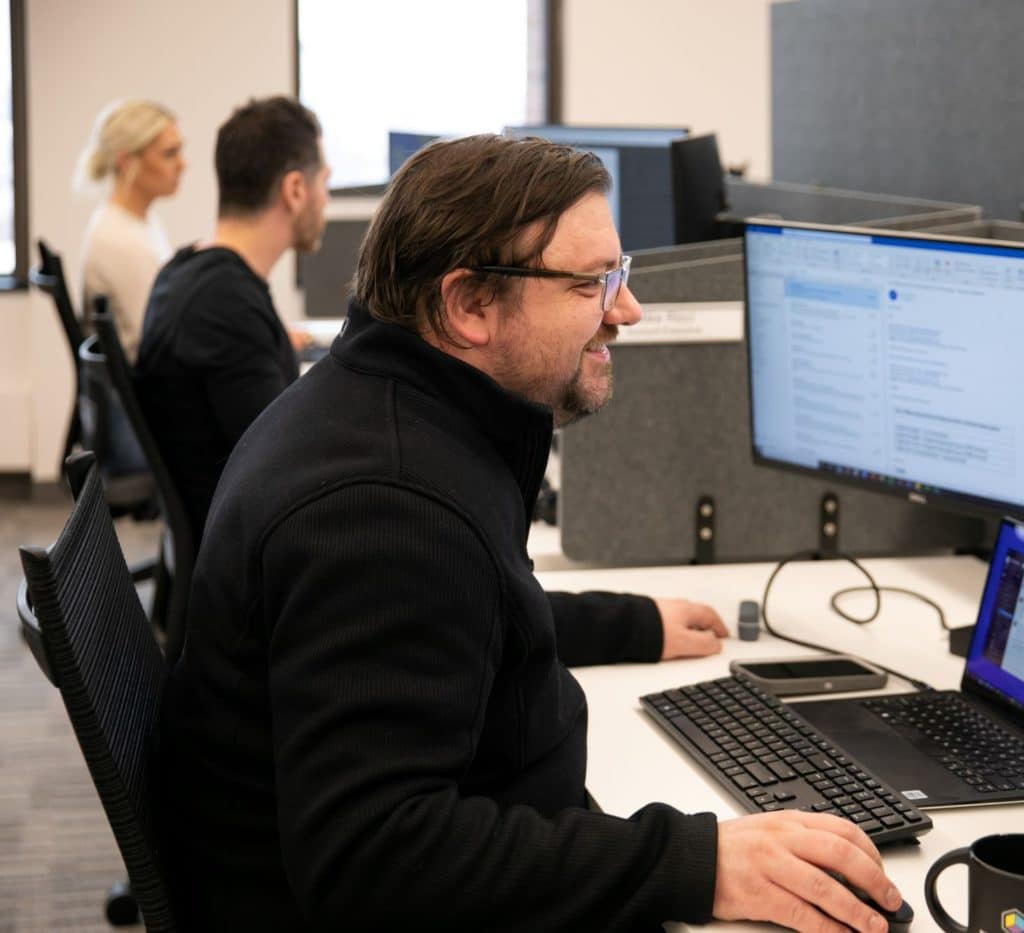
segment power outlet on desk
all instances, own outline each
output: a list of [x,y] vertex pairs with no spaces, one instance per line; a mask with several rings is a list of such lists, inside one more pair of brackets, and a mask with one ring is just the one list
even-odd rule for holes
[[974,631],[974,625],[953,628],[949,630],[949,649],[952,654],[961,657],[967,657],[970,644]]

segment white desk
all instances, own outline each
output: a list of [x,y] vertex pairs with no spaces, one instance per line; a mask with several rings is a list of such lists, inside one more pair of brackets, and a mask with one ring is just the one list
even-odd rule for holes
[[[716,657],[648,665],[622,665],[575,669],[590,706],[588,789],[604,811],[625,817],[651,801],[664,801],[684,811],[712,811],[724,819],[743,813],[641,709],[637,699],[642,694],[726,675],[730,659],[803,654],[806,650],[763,634],[757,642],[740,642],[734,635],[739,600],[760,598],[772,564],[552,571],[537,574],[545,589],[575,591],[596,588],[661,596],[680,596],[708,603],[719,611],[733,635]],[[923,679],[940,689],[958,687],[964,659],[952,656],[934,610],[917,600],[898,594],[883,594],[882,611],[875,622],[861,628],[833,614],[827,602],[834,590],[863,583],[862,575],[844,561],[789,564],[775,580],[767,609],[774,628],[874,660]],[[935,828],[921,838],[921,845],[883,848],[886,869],[916,913],[913,932],[936,929],[924,902],[923,881],[928,867],[940,854],[988,834],[1024,827],[1024,804],[928,811]],[[972,556],[865,560],[880,587],[887,584],[916,590],[941,604],[951,626],[973,624],[986,566]],[[940,897],[957,919],[966,920],[966,869],[951,868],[942,877]],[[844,604],[857,615],[874,602],[868,594]],[[715,929],[764,930],[764,925],[717,923]],[[892,677],[886,690],[897,692],[912,689]]]

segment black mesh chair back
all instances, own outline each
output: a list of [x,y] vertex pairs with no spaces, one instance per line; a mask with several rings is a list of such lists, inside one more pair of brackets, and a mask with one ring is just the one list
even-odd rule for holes
[[154,519],[159,511],[154,477],[110,377],[105,355],[102,351],[97,333],[83,340],[78,352],[80,393],[78,400],[82,446],[95,453],[105,488],[108,504],[114,517],[129,514],[138,519]]
[[43,669],[59,689],[80,746],[124,860],[133,890],[148,931],[176,930],[158,823],[161,774],[158,743],[158,715],[168,670],[139,601],[114,530],[94,457],[88,453],[73,456],[66,469],[77,502],[57,541],[49,548],[24,547],[19,549],[31,607],[19,607],[26,638],[46,663]]
[[180,653],[184,639],[186,610],[195,552],[190,525],[181,499],[144,414],[136,392],[133,376],[113,321],[103,299],[97,298],[93,319],[111,383],[118,394],[123,409],[138,441],[153,477],[166,532],[163,553],[169,576],[168,592],[161,619],[166,635],[164,651],[169,664],[173,665]]
[[[61,256],[40,239],[38,245],[41,261],[39,266],[30,270],[29,277],[31,283],[51,296],[54,302],[62,328],[66,337],[76,373],[76,400],[81,394],[81,386],[77,378],[79,349],[84,339],[84,332],[74,309],[66,283]],[[63,461],[67,459],[75,445],[81,441],[81,430],[77,406],[74,406],[65,440]]]

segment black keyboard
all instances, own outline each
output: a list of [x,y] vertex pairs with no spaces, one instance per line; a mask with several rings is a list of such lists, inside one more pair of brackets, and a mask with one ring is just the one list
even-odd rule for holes
[[878,845],[911,839],[933,828],[931,820],[821,734],[792,709],[742,677],[727,677],[640,697],[644,708],[691,756],[751,812],[797,809],[839,815],[859,825]]
[[924,693],[887,696],[863,701],[864,706],[883,719],[917,747],[983,794],[1024,789],[1024,743],[982,712],[974,708],[956,692]]

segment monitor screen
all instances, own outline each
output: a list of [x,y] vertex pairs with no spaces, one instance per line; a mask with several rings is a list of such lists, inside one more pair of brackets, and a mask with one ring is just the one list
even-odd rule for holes
[[546,124],[537,125],[505,126],[504,134],[515,137],[535,136],[595,153],[603,162],[613,180],[609,200],[624,252],[672,245],[673,239],[670,143],[687,136],[685,128],[569,126]]
[[1008,520],[1002,522],[993,552],[965,669],[964,681],[987,693],[1012,702],[1018,709],[1024,709],[1024,585],[1024,525]]
[[1024,515],[1024,406],[1017,400],[1019,361],[1024,343],[1024,246],[913,234],[896,234],[779,222],[751,222],[745,238],[746,315],[754,462],[806,471],[924,502],[961,507],[975,512]]
[[441,138],[441,134],[429,134],[390,130],[388,130],[388,152],[389,176],[393,176],[405,161],[423,147]]

